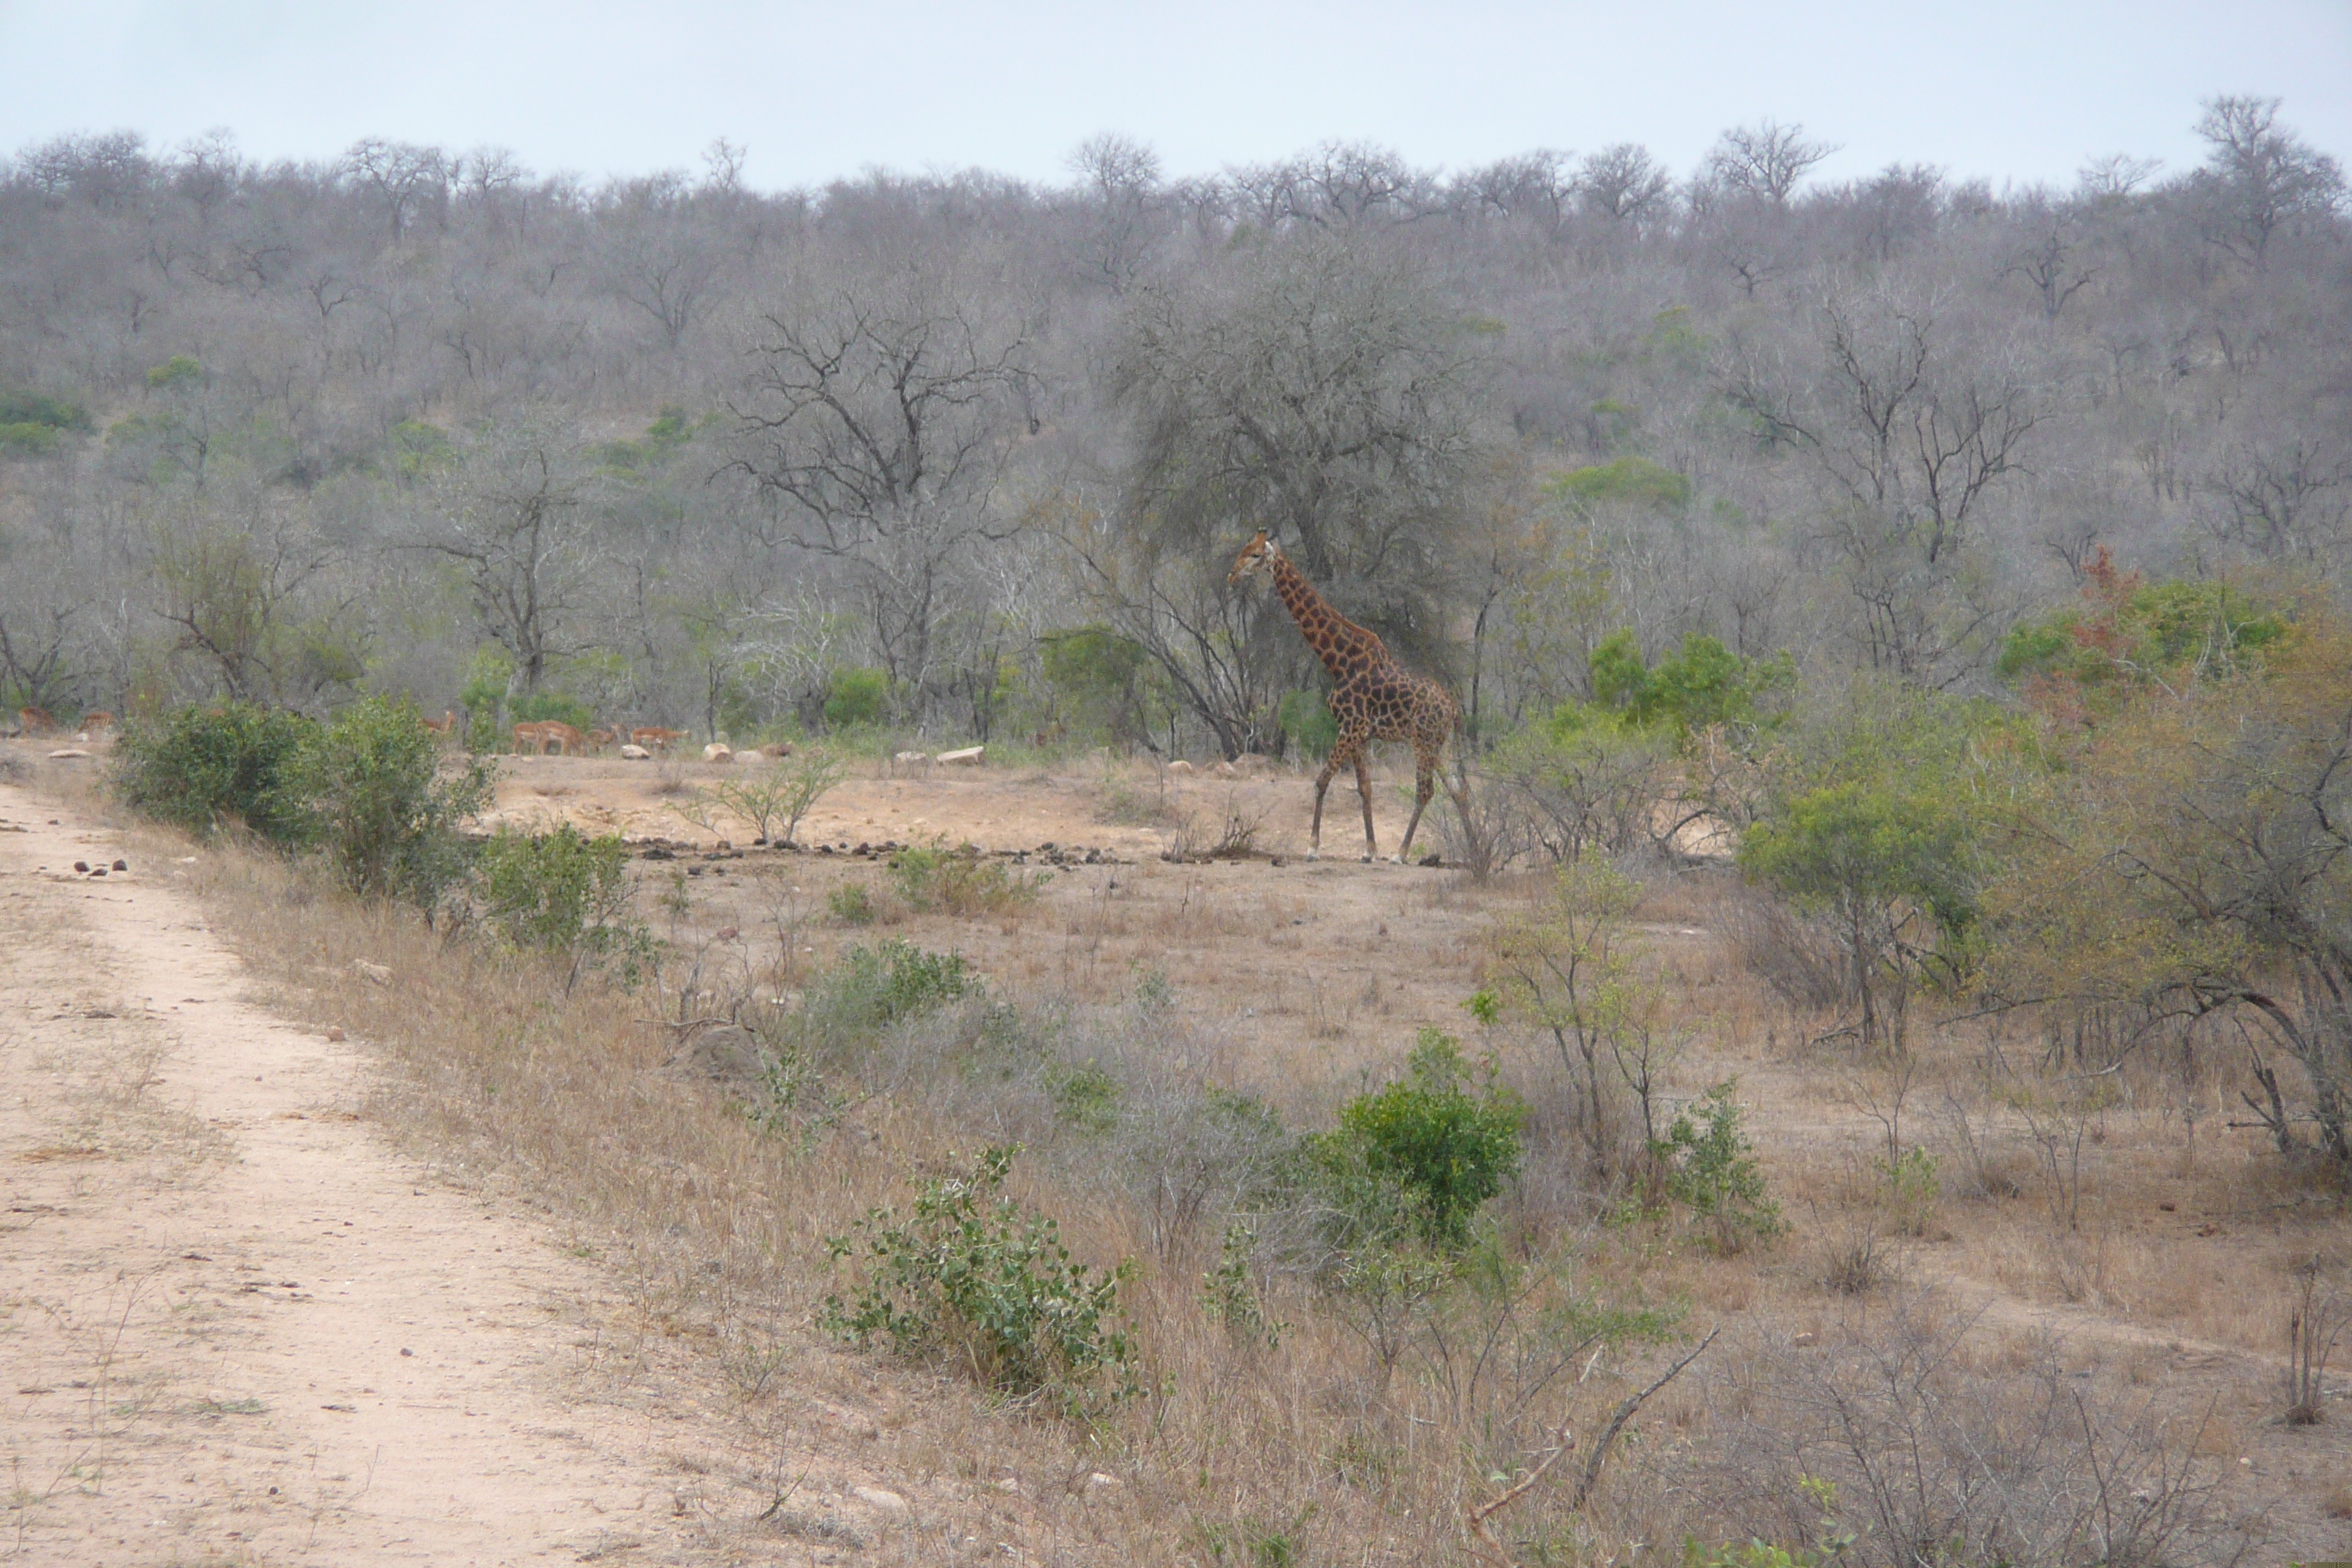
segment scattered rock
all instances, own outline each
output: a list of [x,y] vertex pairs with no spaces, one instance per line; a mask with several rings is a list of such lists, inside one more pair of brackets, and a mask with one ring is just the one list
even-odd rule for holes
[[1811,1331],[1804,1331],[1794,1335],[1791,1342],[1792,1345],[1799,1348],[1810,1347],[1818,1343],[1819,1335]]
[[1089,1474],[1087,1482],[1088,1489],[1097,1491],[1121,1489],[1125,1484],[1121,1479],[1107,1473],[1098,1471]]
[[982,744],[938,753],[937,761],[946,765],[977,766],[982,763],[985,748]]
[[1168,773],[1177,774],[1190,774],[1194,771],[1192,766],[1189,762],[1181,759],[1169,762],[1166,769]]
[[89,759],[94,754],[89,751],[76,746],[50,751],[47,755],[50,760],[77,759]]
[[781,759],[791,756],[793,752],[793,744],[787,741],[779,741],[757,748],[759,754],[772,759]]
[[345,1039],[345,1031],[339,1026],[331,1026],[324,1031],[324,1037],[328,1041],[339,1043]]
[[388,966],[361,959],[353,960],[353,968],[366,979],[378,985],[389,985],[392,979],[392,972]]
[[904,1515],[912,1511],[907,1499],[897,1493],[878,1487],[859,1486],[853,1489],[853,1495],[875,1509],[887,1513]]
[[88,862],[79,860],[74,862],[73,868],[77,873],[88,874],[91,868]]
[[634,743],[628,743],[622,746],[619,753],[622,758],[632,761],[639,761],[649,760],[652,754],[646,747]]
[[733,762],[734,753],[731,748],[724,742],[715,742],[703,747],[702,759],[706,763],[725,763]]
[[119,872],[126,872],[130,869],[125,859],[118,858],[112,864],[112,869]]
[[1238,776],[1238,771],[1231,762],[1220,761],[1213,766],[1211,771],[1213,775],[1222,778],[1233,778]]
[[930,759],[928,753],[911,751],[897,752],[893,759],[894,763],[901,764],[918,764],[929,762]]

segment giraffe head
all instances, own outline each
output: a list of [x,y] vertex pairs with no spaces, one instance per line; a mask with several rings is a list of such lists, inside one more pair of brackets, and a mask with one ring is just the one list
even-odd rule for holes
[[1229,573],[1229,585],[1237,584],[1246,576],[1258,573],[1272,574],[1275,562],[1282,557],[1281,550],[1269,537],[1265,530],[1261,528],[1237,555]]

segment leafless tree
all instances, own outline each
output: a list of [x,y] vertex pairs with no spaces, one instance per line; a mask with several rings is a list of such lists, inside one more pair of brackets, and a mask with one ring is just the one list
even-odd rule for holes
[[1725,190],[1765,200],[1776,206],[1786,206],[1796,186],[1811,170],[1838,150],[1835,145],[1807,139],[1802,124],[1783,126],[1769,119],[1753,127],[1738,127],[1724,132],[1704,163],[1705,174]]
[[945,268],[907,266],[879,282],[835,286],[802,311],[764,316],[751,382],[737,404],[741,468],[780,508],[782,534],[795,545],[848,564],[878,649],[893,679],[922,690],[935,680],[935,637],[958,572],[969,553],[1012,535],[1019,522],[995,507],[995,489],[1013,444],[1028,428],[1019,395],[1030,341],[1024,326],[978,305]]
[[437,207],[446,198],[450,171],[448,160],[440,149],[371,137],[355,142],[344,153],[339,170],[378,205],[394,245],[400,244],[414,218],[429,207]]
[[1579,171],[1575,186],[1586,209],[1617,222],[1642,222],[1663,214],[1671,197],[1672,179],[1645,149],[1637,143],[1620,142],[1588,156]]
[[2204,205],[2209,234],[2214,242],[2258,267],[2263,263],[2274,236],[2300,221],[2332,217],[2344,200],[2346,186],[2340,164],[2277,125],[2278,98],[2221,96],[2207,100],[2196,132],[2212,149],[2207,167],[2198,173],[2193,188]]

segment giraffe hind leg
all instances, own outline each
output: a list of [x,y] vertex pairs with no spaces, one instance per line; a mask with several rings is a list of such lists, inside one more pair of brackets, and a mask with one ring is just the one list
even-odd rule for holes
[[1362,859],[1368,864],[1376,858],[1377,847],[1373,816],[1372,793],[1369,776],[1368,748],[1360,746],[1355,754],[1355,768],[1363,814],[1365,832],[1365,851]]
[[1314,807],[1307,859],[1319,858],[1320,831],[1327,792],[1331,780],[1348,759],[1349,743],[1344,736],[1333,748],[1317,779]]
[[1417,755],[1417,783],[1415,805],[1398,852],[1392,858],[1401,865],[1409,858],[1418,825],[1433,795],[1435,776],[1442,759],[1438,754],[1422,751]]

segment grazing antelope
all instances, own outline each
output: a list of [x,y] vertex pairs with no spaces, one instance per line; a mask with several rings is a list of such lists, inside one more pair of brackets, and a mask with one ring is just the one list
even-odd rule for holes
[[632,729],[629,734],[630,742],[656,752],[666,752],[671,743],[687,738],[687,731],[659,727]]
[[114,714],[107,710],[90,710],[82,714],[76,727],[79,731],[91,732],[112,728],[116,720]]
[[420,714],[420,723],[429,731],[446,737],[455,732],[455,710],[446,710],[444,718],[438,721]]
[[528,721],[517,723],[511,728],[515,752],[520,755],[528,745],[534,754],[544,754],[547,738],[547,724],[543,722]]
[[598,753],[611,745],[615,738],[614,731],[602,728],[592,728],[586,735],[588,749],[592,754]]
[[55,729],[55,721],[52,715],[44,709],[28,705],[19,708],[17,716],[22,731],[27,734],[47,732]]
[[584,752],[586,745],[584,738],[578,729],[563,721],[550,721],[540,723],[542,752],[547,743],[552,742],[560,754],[577,756]]

